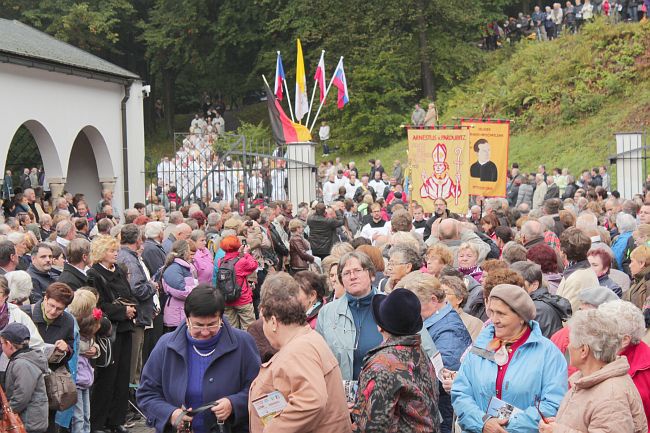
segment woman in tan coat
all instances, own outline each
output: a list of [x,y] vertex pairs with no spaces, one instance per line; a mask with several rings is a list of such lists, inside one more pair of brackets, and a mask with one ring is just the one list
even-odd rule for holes
[[570,377],[571,388],[562,401],[556,418],[543,418],[539,423],[539,433],[618,432],[648,433],[648,426],[640,396],[631,378],[628,374],[629,365],[626,357],[617,357],[621,342],[618,336],[618,325],[612,318],[598,310],[577,311],[569,322],[570,334],[570,342],[568,348],[570,355],[570,364],[580,370]]
[[[278,273],[267,277],[262,287],[262,297],[260,306],[264,333],[270,343],[279,352],[262,365],[259,374],[252,384],[249,394],[250,433],[347,433],[351,432],[351,423],[340,370],[337,361],[323,338],[306,323],[305,309],[298,299],[300,288],[298,283],[286,273]],[[270,411],[265,411],[263,407],[273,400],[275,404]]]

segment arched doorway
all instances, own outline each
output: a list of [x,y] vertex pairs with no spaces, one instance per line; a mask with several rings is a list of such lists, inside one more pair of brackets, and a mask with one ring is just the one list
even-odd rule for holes
[[[28,120],[18,127],[7,150],[3,175],[2,197],[6,199],[7,194],[14,194],[21,191],[26,187],[41,187],[45,190],[49,190],[48,179],[62,178],[62,170],[59,158],[53,140],[46,128],[39,122],[35,120]],[[25,168],[30,171],[35,168],[38,170],[37,181],[33,182],[23,179]],[[11,173],[11,189],[6,177],[8,169]]]
[[77,134],[70,153],[65,189],[72,194],[80,193],[84,194],[92,212],[101,198],[102,182],[114,180],[114,171],[106,143],[101,133],[94,126],[86,126]]

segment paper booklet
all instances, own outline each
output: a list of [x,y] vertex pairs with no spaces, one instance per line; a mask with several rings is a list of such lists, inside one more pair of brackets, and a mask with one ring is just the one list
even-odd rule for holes
[[489,417],[493,417],[500,420],[509,419],[513,416],[524,412],[522,410],[496,397],[492,397],[490,401],[487,409],[485,418]]
[[261,420],[264,426],[266,426],[270,423],[272,419],[281,413],[283,409],[287,406],[287,402],[283,394],[278,391],[274,391],[251,402]]
[[344,393],[346,397],[347,403],[356,403],[356,397],[359,385],[358,386],[358,381],[354,380],[343,380]]
[[437,352],[434,356],[430,358],[431,361],[434,367],[437,378],[441,381],[443,380],[442,373],[445,367],[440,352]]

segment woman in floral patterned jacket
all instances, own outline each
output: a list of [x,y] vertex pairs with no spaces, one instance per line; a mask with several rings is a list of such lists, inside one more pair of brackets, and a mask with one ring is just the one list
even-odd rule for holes
[[438,404],[438,390],[432,365],[421,347],[421,337],[417,334],[422,327],[422,320],[420,314],[420,302],[415,294],[405,289],[396,289],[389,295],[376,295],[372,302],[372,312],[384,340],[379,346],[369,351],[364,361],[364,365],[359,377],[357,400],[352,410],[352,416],[354,421],[353,433],[440,433],[440,426]]

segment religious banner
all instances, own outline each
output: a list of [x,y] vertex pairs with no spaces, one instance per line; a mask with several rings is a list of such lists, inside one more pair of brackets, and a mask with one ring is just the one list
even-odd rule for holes
[[469,194],[474,196],[493,197],[505,197],[508,165],[508,152],[510,128],[510,121],[497,119],[461,119],[461,125],[469,127],[469,161],[470,167]]
[[425,212],[430,213],[435,212],[435,200],[441,198],[445,200],[450,211],[461,214],[465,214],[468,208],[469,174],[469,129],[457,126],[455,127],[438,127],[434,129],[411,129],[407,130],[409,150],[408,155],[410,174],[410,178],[412,182],[412,199],[416,201],[423,206]]

